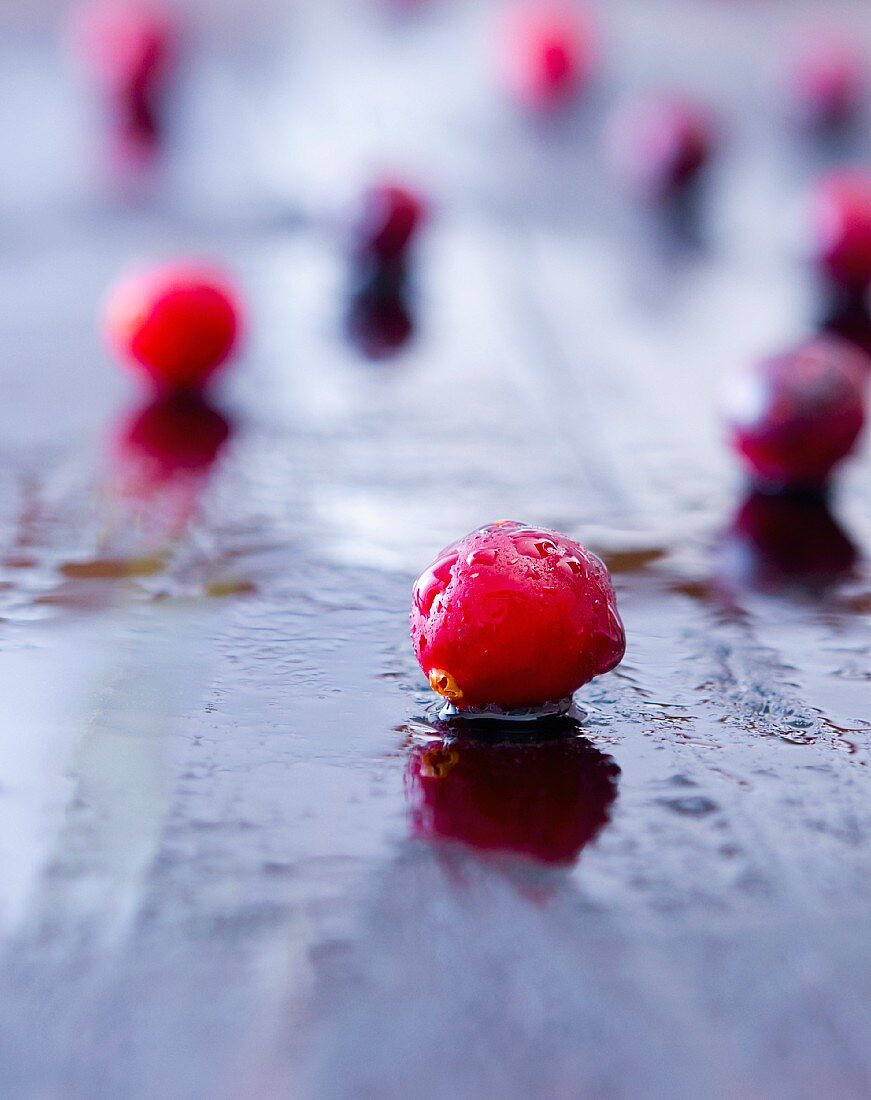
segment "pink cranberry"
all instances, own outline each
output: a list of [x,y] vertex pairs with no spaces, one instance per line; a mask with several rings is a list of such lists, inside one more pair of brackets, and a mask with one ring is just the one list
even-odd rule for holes
[[189,263],[173,263],[140,272],[119,282],[110,292],[105,310],[104,327],[107,342],[117,358],[146,374],[158,389],[168,391],[199,390],[226,361],[236,345],[240,327],[240,307],[236,293],[223,276],[210,267]]
[[714,127],[706,111],[688,100],[671,96],[646,96],[620,106],[612,116],[606,134],[607,152],[615,173],[628,187],[642,195],[655,199],[662,199],[683,191],[697,179],[710,158],[714,144]]
[[608,821],[610,808],[616,797],[619,769],[613,760],[575,736],[531,743],[484,743],[479,740],[440,741],[417,747],[410,757],[406,776],[415,835],[428,840],[461,842],[481,851],[512,853],[551,864],[572,864]]
[[165,7],[136,0],[93,0],[82,5],[76,13],[73,28],[74,46],[95,82],[108,98],[134,115],[154,107],[154,98],[162,91],[177,50],[179,30],[176,20]]
[[726,392],[726,412],[732,445],[754,479],[761,483],[774,486],[817,485],[824,483],[833,468],[851,452],[864,425],[864,387],[869,361],[861,352],[837,340],[819,339],[792,352],[756,363],[733,379]]
[[371,189],[365,193],[355,228],[356,251],[362,259],[374,259],[379,265],[401,261],[428,214],[424,201],[412,190],[396,184],[382,184]]
[[505,13],[502,31],[502,62],[507,89],[522,105],[535,109],[550,109],[563,104],[586,86],[592,73],[594,58],[594,44],[592,31],[588,21],[574,5],[552,0],[537,3],[522,0]]
[[833,515],[823,498],[806,494],[768,494],[756,491],[748,496],[735,516],[720,549],[721,580],[765,591],[772,591],[791,586],[822,588],[850,574],[857,561],[857,548]]
[[864,95],[866,76],[866,67],[863,53],[855,41],[831,28],[811,28],[806,31],[795,47],[788,75],[788,90],[795,113],[804,124],[814,127],[830,127],[844,124],[857,114]]
[[589,680],[614,668],[625,654],[625,637],[610,576],[602,561],[579,544],[556,532],[505,521],[475,531],[441,553],[414,585],[410,624],[414,652],[432,688],[461,710],[494,707],[505,710],[540,706],[567,698]]
[[866,288],[871,282],[871,171],[859,168],[835,172],[819,181],[813,196],[811,215],[812,242],[817,262],[822,271],[836,282],[849,287]]

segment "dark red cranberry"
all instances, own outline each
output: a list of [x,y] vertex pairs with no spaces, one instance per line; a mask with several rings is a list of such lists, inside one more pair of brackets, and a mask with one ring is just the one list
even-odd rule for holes
[[792,587],[820,589],[850,575],[858,560],[857,548],[832,513],[824,497],[810,494],[767,494],[756,491],[750,494],[741,505],[722,544],[719,557],[721,579],[729,584],[769,591]]
[[758,362],[733,378],[725,393],[726,412],[732,445],[753,478],[760,484],[774,486],[811,486],[823,484],[834,467],[852,451],[864,424],[864,385],[869,362],[860,351],[840,341],[821,338],[786,354]]
[[708,113],[699,106],[683,98],[647,95],[620,106],[611,117],[606,134],[607,152],[615,173],[630,188],[643,196],[655,199],[664,199],[686,190],[698,177],[710,158],[714,145],[714,128]]
[[616,667],[625,653],[625,637],[610,576],[602,561],[579,544],[557,532],[505,521],[477,530],[442,552],[419,578],[414,587],[410,624],[415,654],[432,688],[460,710],[493,707],[505,710],[534,707],[563,700],[588,681]]
[[583,848],[593,840],[608,821],[610,808],[616,797],[620,771],[613,760],[576,735],[539,742],[509,742],[485,743],[469,738],[433,742],[415,749],[410,758],[406,776],[414,835],[428,840],[461,842],[483,852],[510,853],[550,864],[574,863]]
[[811,214],[812,247],[816,261],[823,272],[836,282],[849,287],[863,289],[871,285],[871,171],[857,168],[834,173],[822,179],[818,184],[813,195]]
[[427,215],[425,203],[414,191],[396,184],[383,184],[372,188],[365,193],[355,227],[355,246],[358,257],[363,260],[373,260],[381,265],[400,261],[404,257]]
[[104,322],[105,335],[111,349],[120,360],[145,373],[159,390],[199,390],[226,361],[236,345],[241,325],[238,296],[224,276],[210,267],[188,263],[174,263],[143,271],[123,280],[110,291],[106,307]]
[[347,329],[350,340],[365,357],[373,361],[382,361],[393,357],[407,345],[414,332],[414,320],[410,309],[403,271],[380,270],[365,279],[352,295],[347,320]]
[[793,110],[799,121],[810,127],[825,128],[840,126],[848,122],[857,115],[863,99],[866,80],[866,62],[862,51],[856,41],[833,28],[812,28],[806,30],[795,45],[788,72],[788,93]]
[[510,94],[525,107],[544,110],[560,106],[584,89],[591,77],[594,60],[594,40],[589,20],[573,5],[553,0],[538,3],[521,0],[503,16],[502,39],[502,63],[505,83]]

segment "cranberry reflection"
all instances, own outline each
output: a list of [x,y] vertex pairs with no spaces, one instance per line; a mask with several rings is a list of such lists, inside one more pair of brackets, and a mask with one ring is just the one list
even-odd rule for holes
[[113,453],[114,480],[118,495],[136,511],[164,514],[166,523],[175,528],[185,526],[191,519],[199,497],[231,435],[231,424],[221,412],[195,395],[161,395],[125,419],[117,432]]
[[459,735],[416,746],[409,759],[406,780],[414,836],[431,840],[460,842],[485,853],[511,853],[549,864],[572,864],[608,822],[620,772],[615,762],[577,735],[574,722],[564,721],[569,735],[533,741],[516,740],[482,741],[461,730]]
[[719,567],[720,580],[729,586],[771,591],[789,588],[824,589],[850,576],[858,561],[858,549],[832,512],[824,496],[802,493],[770,495],[756,490],[745,499],[735,515],[721,545]]
[[383,361],[395,356],[407,345],[414,335],[414,320],[410,306],[405,272],[402,263],[378,268],[371,272],[359,272],[358,284],[351,296],[346,321],[346,329],[349,340],[364,357],[372,361]]

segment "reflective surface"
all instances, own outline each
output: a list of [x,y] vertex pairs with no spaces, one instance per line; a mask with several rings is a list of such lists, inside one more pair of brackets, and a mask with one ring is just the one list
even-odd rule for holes
[[[739,519],[745,490],[722,441],[713,392],[723,371],[794,344],[819,325],[824,306],[783,222],[816,170],[843,156],[867,159],[867,126],[835,152],[790,132],[767,95],[771,43],[790,14],[782,4],[658,3],[602,8],[613,58],[582,106],[550,124],[521,120],[490,90],[484,6],[436,4],[402,12],[318,2],[281,16],[269,3],[204,22],[149,186],[121,193],[104,172],[90,105],[57,60],[53,30],[32,5],[0,44],[9,90],[0,107],[6,185],[0,195],[0,333],[5,400],[0,405],[0,665],[6,718],[0,725],[0,1093],[5,1099],[458,1097],[865,1098],[871,1089],[867,915],[871,903],[869,466],[866,449],[810,524],[783,516]],[[438,728],[406,634],[412,580],[438,549],[485,521],[512,515],[577,536],[611,566],[630,645],[623,666],[580,692],[581,725],[519,766],[496,748],[458,749]],[[183,253],[226,260],[251,301],[251,344],[198,431],[133,430],[146,401],[107,360],[95,326],[101,292],[130,259]],[[718,105],[731,136],[710,176],[691,241],[624,199],[599,175],[598,121],[618,93],[678,79]],[[415,333],[380,370],[346,339],[349,267],[333,217],[373,167],[398,161],[434,196],[415,271]],[[724,566],[729,524],[754,566]],[[143,438],[150,485],[158,503],[142,511],[139,485]],[[508,788],[523,812],[505,814]]]

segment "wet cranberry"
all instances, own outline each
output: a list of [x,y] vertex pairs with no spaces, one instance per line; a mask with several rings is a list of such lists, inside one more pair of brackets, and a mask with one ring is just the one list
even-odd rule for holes
[[108,344],[116,356],[147,375],[159,390],[199,390],[225,362],[236,344],[240,326],[240,309],[235,292],[224,277],[209,267],[179,263],[150,269],[122,280],[110,291],[105,312],[104,327]]
[[684,99],[668,96],[646,96],[620,106],[611,117],[606,133],[606,150],[615,173],[627,186],[645,197],[663,199],[686,190],[698,177],[710,158],[714,144],[714,129],[708,114],[699,106]]
[[178,24],[167,8],[135,0],[97,0],[82,5],[75,14],[72,30],[75,48],[94,81],[115,105],[133,117],[148,114],[154,109],[156,97],[162,92],[176,52],[179,35]]
[[409,759],[406,777],[414,835],[425,839],[457,841],[485,852],[513,853],[554,865],[572,863],[607,823],[620,772],[614,761],[575,735],[545,741],[485,743],[469,738],[433,742],[416,748]]
[[548,109],[562,105],[587,85],[593,68],[594,48],[592,31],[588,22],[573,5],[557,2],[532,3],[526,0],[511,8],[503,17],[502,38],[502,62],[506,86],[511,95],[525,106],[535,109]]
[[832,469],[851,452],[864,424],[864,383],[869,361],[860,351],[834,339],[819,339],[787,354],[757,362],[732,380],[726,391],[726,412],[732,443],[753,478],[760,483],[775,486],[818,485],[824,483]]
[[856,564],[858,556],[855,545],[834,516],[824,498],[807,494],[771,494],[753,492],[746,499],[735,516],[720,549],[720,579],[728,583],[768,591],[795,586],[813,589],[821,589],[849,575]]
[[380,264],[395,262],[403,258],[425,219],[427,212],[425,204],[421,197],[408,188],[394,184],[383,184],[372,188],[365,193],[354,229],[355,250],[359,259],[375,261]]
[[871,170],[854,169],[834,173],[824,178],[817,186],[813,196],[811,214],[812,245],[816,261],[823,272],[837,282],[850,287],[865,288],[871,283]]
[[788,73],[788,91],[792,107],[799,120],[806,125],[817,128],[838,126],[850,121],[858,112],[864,95],[865,79],[865,62],[862,52],[855,41],[831,28],[813,28],[805,31],[795,46]]
[[603,563],[579,544],[558,533],[507,521],[475,531],[441,554],[419,578],[414,588],[410,625],[415,654],[433,689],[461,710],[494,706],[505,710],[538,706],[566,698],[589,680],[614,668],[624,656],[625,638],[610,577]]

